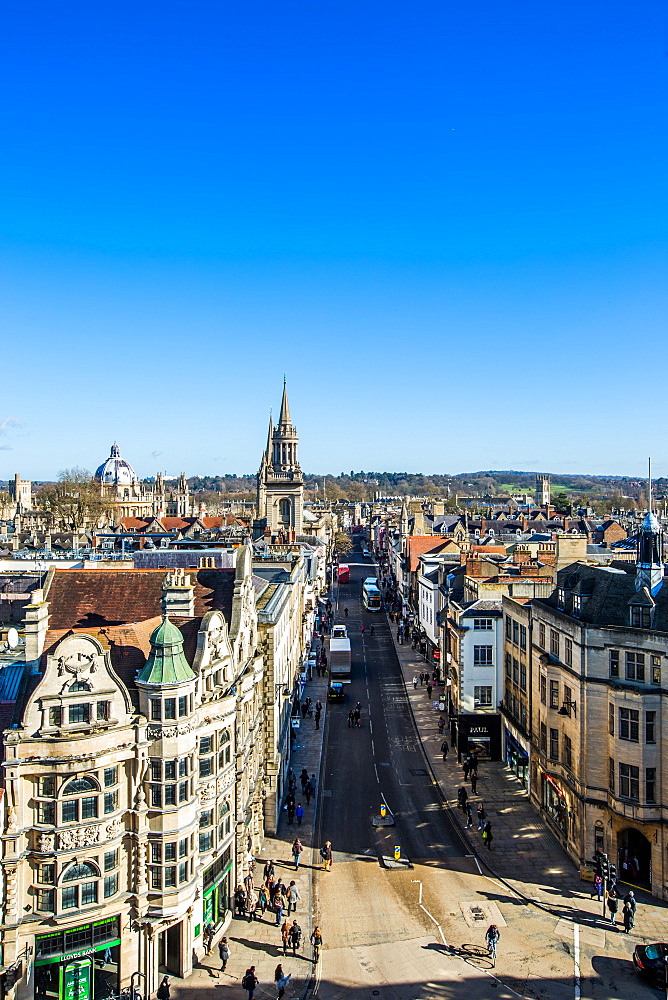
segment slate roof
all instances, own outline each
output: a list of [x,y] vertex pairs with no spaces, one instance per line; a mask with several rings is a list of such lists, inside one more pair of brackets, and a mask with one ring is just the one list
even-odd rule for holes
[[[588,624],[629,628],[629,605],[635,597],[638,603],[643,603],[643,598],[635,591],[635,564],[621,562],[610,567],[574,563],[559,572],[557,576],[557,587],[566,590],[565,609],[559,609],[556,590],[547,599],[538,599],[534,603],[565,611],[569,616],[572,612],[572,592],[576,587],[579,593],[584,588],[591,589],[588,597],[582,595],[581,609],[576,618]],[[668,632],[668,583],[665,579],[662,587],[653,597],[655,605],[652,631]]]

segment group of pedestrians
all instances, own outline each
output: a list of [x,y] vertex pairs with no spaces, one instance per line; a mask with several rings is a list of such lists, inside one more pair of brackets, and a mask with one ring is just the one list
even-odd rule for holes
[[[637,906],[637,902],[632,889],[623,897],[622,921],[625,933],[630,933],[634,926]],[[619,897],[615,884],[606,892],[606,905],[610,918],[610,923],[616,926],[616,918],[619,906]]]
[[359,728],[361,724],[361,711],[362,713],[361,703],[358,701],[354,709],[351,709],[348,715],[348,728]]
[[[292,949],[293,957],[296,957],[303,939],[302,929],[295,918],[291,925],[286,921],[281,929],[284,956],[288,955],[288,948]],[[256,972],[256,968],[253,964],[246,971],[242,979],[241,985],[248,995],[248,1000],[253,1000],[254,994],[260,984]],[[284,971],[282,962],[279,962],[274,971],[274,981],[277,991],[277,1000],[282,1000],[287,986],[291,978],[291,974]],[[312,948],[312,960],[315,966],[319,960],[323,941],[321,927],[316,926],[310,936],[310,941]]]
[[[297,824],[301,826],[304,816],[304,808],[301,802],[297,800],[296,794],[297,782],[294,772],[291,767],[288,773],[288,791],[285,801],[288,825],[293,825],[295,818],[297,819]],[[300,779],[303,797],[306,801],[306,806],[310,805],[311,798],[315,796],[316,782],[315,774],[309,775],[305,767],[301,772]],[[319,701],[316,705],[316,728],[319,728],[319,712],[322,707]]]

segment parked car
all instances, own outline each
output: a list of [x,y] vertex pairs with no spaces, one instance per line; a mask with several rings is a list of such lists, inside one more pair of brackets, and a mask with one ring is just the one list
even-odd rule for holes
[[633,957],[633,964],[638,975],[651,981],[656,985],[662,986],[666,985],[666,966],[668,955],[668,943],[652,943],[645,945],[637,945],[634,950]]

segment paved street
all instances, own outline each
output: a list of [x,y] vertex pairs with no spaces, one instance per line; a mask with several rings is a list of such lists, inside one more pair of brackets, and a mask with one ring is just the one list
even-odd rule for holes
[[[322,1000],[356,997],[402,1000],[461,997],[470,1000],[522,997],[556,1000],[632,1000],[657,994],[636,978],[629,961],[636,942],[666,938],[665,908],[641,904],[636,930],[628,937],[602,920],[570,861],[500,763],[482,765],[479,787],[495,829],[494,852],[486,857],[476,831],[464,831],[455,796],[463,774],[453,754],[444,766],[438,751],[437,718],[423,688],[414,692],[409,680],[424,663],[408,646],[397,647],[386,615],[365,613],[360,602],[360,581],[376,571],[357,551],[350,556],[351,583],[340,588],[338,621],[346,606],[353,654],[353,677],[345,704],[326,705],[324,729],[317,731],[308,719],[300,730],[292,764],[298,774],[303,765],[320,780],[317,813],[309,808],[300,834],[307,848],[297,880],[303,899],[297,914],[307,939],[314,921],[322,925],[325,947],[314,979],[307,945],[296,958],[289,956],[283,965],[293,976],[286,1000],[315,989]],[[174,1000],[188,1000],[205,990],[245,997],[239,983],[246,967],[255,963],[261,984],[256,997],[275,996],[272,971],[283,955],[272,916],[260,923],[234,920],[228,932],[233,957],[222,975],[216,949],[187,982],[175,982]],[[283,813],[278,839],[265,841],[261,859],[272,857],[282,863],[281,874],[289,879],[289,847],[297,827],[288,827]],[[499,955],[494,968],[484,949],[484,933],[490,922],[501,928]],[[322,872],[318,849],[327,838],[333,842],[334,864],[331,873]],[[382,866],[379,859],[392,856],[397,845],[411,866],[393,871]],[[396,820],[391,828],[375,828],[372,821],[384,802]],[[363,721],[359,728],[348,727],[348,712],[360,701]],[[313,679],[307,693],[324,701],[325,681]],[[498,879],[476,860],[476,852],[498,872]],[[527,899],[540,901],[549,910],[527,903]]]

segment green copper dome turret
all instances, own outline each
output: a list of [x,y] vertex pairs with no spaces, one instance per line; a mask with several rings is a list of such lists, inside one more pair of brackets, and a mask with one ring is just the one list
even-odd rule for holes
[[151,651],[145,665],[139,674],[137,680],[144,683],[159,685],[170,685],[192,680],[195,676],[183,652],[183,636],[179,629],[165,617],[162,622],[153,632],[150,637]]

